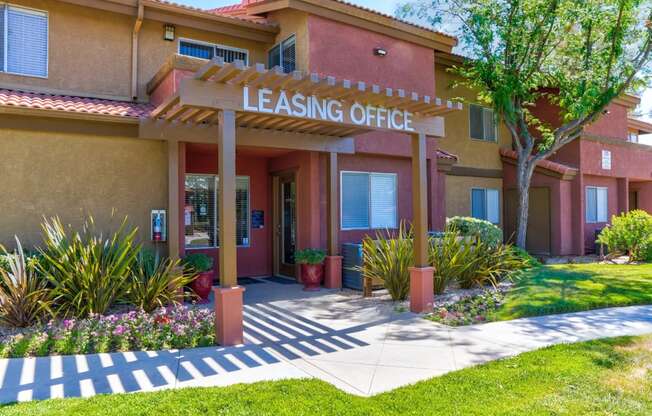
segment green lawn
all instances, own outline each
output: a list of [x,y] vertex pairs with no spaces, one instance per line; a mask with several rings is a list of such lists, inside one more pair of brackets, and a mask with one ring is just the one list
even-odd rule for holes
[[586,310],[608,307],[641,304],[652,304],[652,264],[630,265],[588,264],[555,265],[539,267],[526,272],[516,283],[516,287],[506,295],[504,306],[499,309],[493,318],[499,320],[507,320],[516,318]]
[[361,398],[346,394],[323,382],[312,380],[299,380],[241,385],[224,388],[184,389],[153,393],[101,396],[88,399],[68,399],[12,405],[0,409],[1,415],[114,415],[119,416],[142,415],[378,415],[565,415],[652,415],[652,336],[633,338],[621,338],[552,347],[456,372],[370,398]]

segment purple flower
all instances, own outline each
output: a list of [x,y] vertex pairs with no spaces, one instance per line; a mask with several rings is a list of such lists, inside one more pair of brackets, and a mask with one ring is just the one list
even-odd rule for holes
[[119,336],[123,335],[126,331],[126,327],[122,325],[117,325],[113,332],[113,335],[118,336]]
[[65,319],[62,324],[64,329],[67,330],[69,330],[73,328],[75,324],[75,321],[72,319]]

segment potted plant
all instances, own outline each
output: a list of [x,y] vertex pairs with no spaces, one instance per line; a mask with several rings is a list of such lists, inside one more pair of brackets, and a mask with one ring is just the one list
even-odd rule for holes
[[296,263],[300,264],[301,279],[304,285],[304,291],[318,291],[324,276],[324,267],[323,262],[327,254],[322,250],[309,248],[295,252],[295,259]]
[[188,272],[197,274],[190,285],[191,288],[200,299],[200,303],[206,303],[211,292],[214,277],[213,262],[213,258],[203,253],[194,253],[186,256],[183,261],[184,267]]

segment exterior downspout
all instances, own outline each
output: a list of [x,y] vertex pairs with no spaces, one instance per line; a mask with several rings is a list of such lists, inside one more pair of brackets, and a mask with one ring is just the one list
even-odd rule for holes
[[131,96],[133,101],[137,101],[138,97],[137,83],[138,81],[138,56],[139,34],[142,25],[144,14],[144,6],[141,0],[138,0],[138,10],[132,34],[132,48],[131,71]]

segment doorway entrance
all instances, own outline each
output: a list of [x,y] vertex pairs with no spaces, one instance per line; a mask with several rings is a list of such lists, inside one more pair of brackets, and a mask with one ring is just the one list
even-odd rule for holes
[[276,275],[288,277],[296,278],[296,267],[294,257],[296,249],[297,237],[296,180],[296,176],[293,171],[273,176],[274,194],[274,271]]
[[[531,187],[529,194],[529,211],[527,228],[526,245],[527,250],[532,254],[549,255],[551,252],[551,228],[550,205],[550,192],[549,188],[543,187]],[[506,190],[505,197],[505,222],[504,233],[508,240],[515,238],[518,201],[518,195],[515,189]]]
[[629,211],[636,210],[638,209],[638,199],[639,201],[638,195],[638,191],[630,191],[629,194]]

